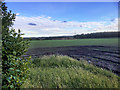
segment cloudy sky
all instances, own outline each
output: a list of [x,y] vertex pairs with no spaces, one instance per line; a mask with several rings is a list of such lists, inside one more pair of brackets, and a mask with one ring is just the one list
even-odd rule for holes
[[14,24],[13,28],[17,29],[21,29],[22,33],[26,34],[23,36],[25,37],[32,37],[55,36],[72,35],[84,33],[100,32],[117,31],[118,31],[118,3],[116,2],[7,2],[8,10],[12,10],[13,13],[16,13],[16,20]]

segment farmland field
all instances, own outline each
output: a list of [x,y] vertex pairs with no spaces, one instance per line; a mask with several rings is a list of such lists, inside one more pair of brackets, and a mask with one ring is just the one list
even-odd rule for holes
[[79,60],[83,59],[99,67],[104,68],[108,70],[110,70],[114,72],[115,74],[120,75],[120,69],[119,71],[120,65],[120,55],[119,57],[120,51],[118,47],[118,38],[103,38],[101,39],[84,39],[68,40],[35,40],[31,41],[31,44],[29,49],[25,56],[27,56],[31,55],[33,57],[40,57],[44,55],[51,55],[55,54],[60,55],[66,55],[76,59]]
[[91,46],[95,45],[104,46],[118,46],[118,38],[101,38],[99,39],[81,39],[67,40],[32,40],[31,43],[30,48],[47,47],[55,47],[70,46]]

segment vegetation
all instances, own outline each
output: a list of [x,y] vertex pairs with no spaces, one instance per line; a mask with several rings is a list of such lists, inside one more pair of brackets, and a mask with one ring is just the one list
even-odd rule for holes
[[[29,87],[36,88],[118,88],[120,83],[119,81],[120,77],[119,77],[111,72],[97,67],[87,63],[87,62],[82,60],[78,61],[69,57],[65,56],[55,56],[57,55],[49,56],[44,56],[40,58],[33,59],[32,63],[31,60],[30,62],[31,57],[25,58],[21,56],[24,55],[27,50],[29,45],[29,41],[22,38],[22,34],[20,30],[19,29],[17,33],[14,28],[10,29],[10,28],[15,20],[15,14],[14,14],[10,11],[8,11],[6,6],[4,2],[3,1],[0,7],[2,11],[2,31],[3,29],[2,36],[2,44],[0,44],[1,47],[2,45],[2,63],[0,61],[0,68],[2,64],[2,88],[21,88],[19,87],[27,88],[31,88]],[[118,38],[112,38],[108,39],[88,39],[62,40],[57,40],[35,41],[31,41],[31,45],[30,48],[45,47],[52,47],[65,46],[86,45],[107,45],[116,46],[118,43]],[[0,70],[0,76],[1,74],[1,68]]]
[[76,35],[73,37],[77,39],[88,38],[116,38],[120,37],[120,35],[119,37],[120,32],[101,32],[97,33],[93,33],[87,34]]
[[[0,88],[1,90],[2,82],[2,64],[0,60]],[[1,59],[1,58],[0,57],[0,59]]]
[[[0,88],[1,90],[2,82],[2,58],[1,60],[2,56],[2,39],[1,41],[2,37],[2,17],[1,19],[2,13],[0,9]],[[0,7],[2,3],[0,0]]]
[[119,83],[118,79],[120,79],[120,78],[111,72],[106,70],[100,69],[102,68],[96,68],[98,67],[91,65],[93,64],[88,64],[87,62],[82,60],[80,61],[78,61],[72,58],[65,56],[57,56],[54,55],[50,56],[42,56],[44,57],[34,59],[32,63],[33,63],[33,67],[30,70],[30,74],[29,79],[21,86],[24,88],[118,88],[120,83]]
[[24,34],[21,34],[20,30],[18,30],[18,34],[16,31],[15,33],[15,29],[11,29],[9,28],[13,25],[13,21],[15,21],[15,14],[11,14],[13,13],[11,11],[7,11],[7,8],[4,2],[3,1],[1,6],[2,12],[2,17],[3,15],[2,20],[2,87],[5,88],[19,88],[24,82],[27,78],[29,70],[29,67],[28,66],[30,62],[29,63],[30,58],[26,58],[26,59],[21,57],[21,55],[22,55],[26,52],[29,45],[29,42],[24,40],[22,40],[24,39],[20,36]]
[[[0,87],[2,85],[2,47],[1,49],[2,45],[2,41],[0,39]],[[2,88],[0,88],[0,89],[1,89]]]
[[55,47],[70,46],[91,46],[95,45],[104,46],[118,46],[118,39],[120,38],[102,38],[98,39],[82,39],[68,40],[32,40],[30,46],[30,48],[34,48],[45,47]]
[[116,38],[120,37],[119,35],[120,33],[119,31],[117,32],[101,32],[95,33],[83,34],[79,34],[72,36],[61,36],[47,37],[33,37],[23,38],[25,39],[29,39],[30,38],[32,40],[62,40],[75,39],[82,39],[95,38]]

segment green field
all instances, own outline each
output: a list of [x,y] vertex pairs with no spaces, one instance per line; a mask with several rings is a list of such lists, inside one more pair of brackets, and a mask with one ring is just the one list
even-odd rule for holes
[[101,38],[99,39],[82,39],[68,40],[32,40],[30,46],[30,48],[34,48],[45,47],[53,47],[68,46],[89,46],[93,45],[106,46],[118,46],[118,38]]
[[58,56],[52,55],[54,56],[43,56],[42,58],[38,58],[33,60],[33,65],[30,69],[30,73],[29,78],[22,86],[24,88],[59,88],[118,88],[119,86],[119,81],[120,77],[117,76],[111,72],[97,67],[92,65],[93,64],[89,64],[85,61],[78,61],[74,59],[67,56]]

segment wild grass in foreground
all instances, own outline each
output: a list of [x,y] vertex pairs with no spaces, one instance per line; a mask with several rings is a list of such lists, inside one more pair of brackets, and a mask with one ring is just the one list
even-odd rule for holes
[[81,60],[82,61],[78,61],[74,59],[67,56],[57,56],[54,55],[50,56],[43,56],[42,58],[38,58],[33,60],[33,67],[29,70],[31,70],[30,73],[29,79],[26,81],[22,87],[27,88],[57,88],[55,87],[64,88],[118,88],[119,82],[120,77],[116,76],[116,75],[109,71],[98,68],[92,65],[87,63],[88,62]]

